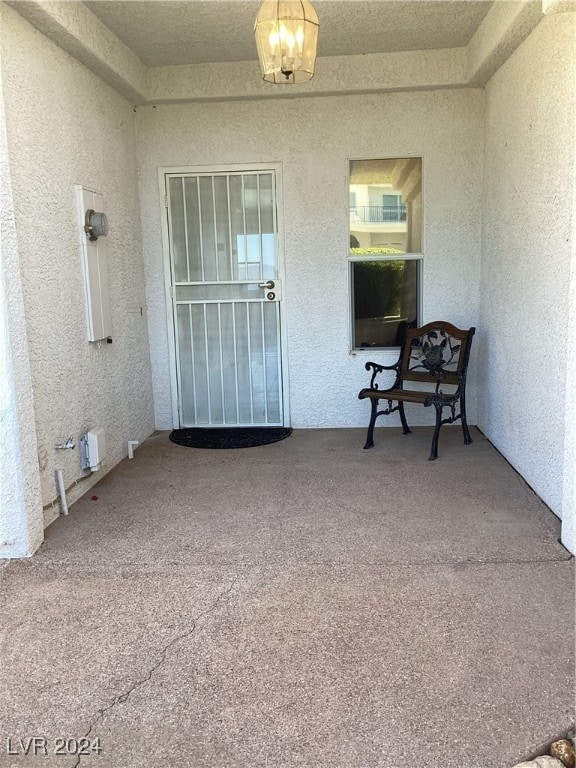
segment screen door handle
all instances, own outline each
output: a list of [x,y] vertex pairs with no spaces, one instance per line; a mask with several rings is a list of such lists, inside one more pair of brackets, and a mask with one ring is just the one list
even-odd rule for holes
[[269,290],[274,289],[275,285],[274,281],[270,280],[266,281],[268,282],[259,283],[259,287],[264,288]]

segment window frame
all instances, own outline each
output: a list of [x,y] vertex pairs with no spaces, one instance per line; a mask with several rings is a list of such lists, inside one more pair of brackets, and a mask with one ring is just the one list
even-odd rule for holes
[[350,188],[350,176],[351,164],[356,161],[369,160],[390,160],[419,158],[421,163],[422,212],[420,245],[422,250],[418,253],[354,255],[350,253],[350,241],[351,231],[349,205],[347,209],[347,248],[349,335],[349,351],[350,355],[385,354],[393,353],[396,357],[401,349],[397,346],[385,347],[355,347],[355,340],[354,295],[353,266],[354,262],[391,261],[402,261],[413,260],[418,262],[417,326],[423,325],[423,309],[426,238],[425,174],[425,158],[423,153],[404,153],[377,157],[371,156],[346,158],[346,195],[345,200],[349,202]]

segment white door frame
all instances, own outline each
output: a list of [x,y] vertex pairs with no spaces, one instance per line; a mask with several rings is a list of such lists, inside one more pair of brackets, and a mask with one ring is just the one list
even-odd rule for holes
[[170,374],[172,424],[174,429],[179,428],[180,422],[177,374],[176,332],[175,323],[175,299],[173,295],[168,220],[168,193],[166,181],[166,174],[188,175],[262,171],[274,171],[276,187],[275,193],[278,248],[278,275],[283,287],[282,298],[279,303],[280,323],[281,367],[282,374],[281,379],[284,426],[290,426],[288,357],[287,352],[286,306],[284,244],[282,163],[273,163],[181,166],[164,166],[158,168],[159,191],[160,197],[162,242],[168,345]]

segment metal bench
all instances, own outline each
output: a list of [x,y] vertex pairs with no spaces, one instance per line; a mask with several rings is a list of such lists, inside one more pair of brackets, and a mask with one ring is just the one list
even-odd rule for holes
[[[372,404],[365,449],[374,447],[374,427],[378,417],[398,411],[404,434],[410,433],[405,414],[404,403],[420,404],[426,407],[434,406],[436,410],[436,420],[429,460],[435,460],[438,456],[438,440],[441,426],[460,419],[466,446],[472,442],[466,419],[465,393],[467,369],[471,344],[476,329],[461,330],[446,321],[435,321],[418,328],[408,329],[402,343],[398,361],[392,365],[382,365],[368,361],[365,366],[372,374],[369,387],[362,389],[358,395],[359,399],[368,399]],[[385,371],[396,371],[396,379],[389,389],[380,389],[376,381],[377,375]],[[404,386],[408,382],[429,386],[410,390]],[[380,400],[387,402],[387,407],[378,410]],[[443,410],[449,408],[449,415],[443,419]]]

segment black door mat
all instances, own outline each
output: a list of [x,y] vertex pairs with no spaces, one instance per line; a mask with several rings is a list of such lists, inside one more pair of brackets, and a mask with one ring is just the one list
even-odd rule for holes
[[236,427],[234,428],[185,428],[174,430],[169,434],[169,439],[173,442],[183,446],[206,449],[231,449],[253,447],[273,443],[287,438],[292,432],[292,428],[264,427]]

